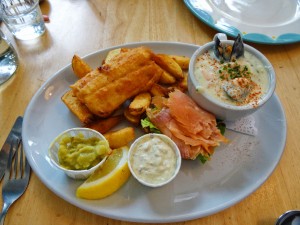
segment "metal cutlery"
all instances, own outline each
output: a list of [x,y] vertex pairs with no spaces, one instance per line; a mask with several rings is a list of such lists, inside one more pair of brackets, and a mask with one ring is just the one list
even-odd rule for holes
[[[2,211],[0,215],[0,225],[4,224],[5,217],[9,208],[25,191],[28,185],[29,180],[30,176],[30,167],[25,155],[21,138],[16,138],[14,137],[10,144],[10,149],[8,157],[8,160],[3,181],[2,195],[3,205]],[[16,149],[13,148],[16,146]]]
[[[1,181],[4,175],[6,169],[9,153],[12,149],[14,153],[15,152],[17,147],[17,145],[21,139],[21,132],[23,119],[22,117],[18,117],[15,122],[12,129],[9,134],[0,152],[0,181]],[[17,141],[18,142],[14,142],[15,138]]]

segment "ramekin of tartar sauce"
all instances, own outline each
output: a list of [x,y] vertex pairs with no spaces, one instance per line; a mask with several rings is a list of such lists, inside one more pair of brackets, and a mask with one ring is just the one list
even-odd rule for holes
[[170,182],[175,178],[178,173],[180,169],[181,163],[181,157],[180,152],[176,144],[168,137],[166,135],[150,133],[142,136],[135,140],[135,141],[131,146],[129,150],[128,161],[129,168],[132,174],[138,181],[144,185],[151,187],[159,187],[164,185]]
[[[188,79],[188,88],[189,94],[196,103],[201,107],[214,114],[219,119],[231,121],[239,119],[253,113],[267,102],[272,96],[274,92],[276,83],[275,72],[272,65],[266,57],[261,52],[250,46],[244,43],[244,55],[233,61],[229,62],[225,62],[217,58],[214,53],[214,48],[215,42],[213,41],[199,47],[192,56],[190,61]],[[228,40],[225,34],[220,33],[215,35],[221,38],[221,43],[228,46],[232,46],[234,41]],[[228,87],[231,92],[229,94]]]

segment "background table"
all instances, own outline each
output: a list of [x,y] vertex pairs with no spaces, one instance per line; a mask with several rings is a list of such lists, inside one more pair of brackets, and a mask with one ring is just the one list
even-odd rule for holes
[[[17,116],[23,115],[29,101],[42,84],[56,72],[71,62],[72,56],[76,54],[83,56],[100,49],[131,42],[148,41],[171,41],[189,43],[201,45],[212,40],[216,31],[201,22],[187,9],[182,1],[176,0],[123,1],[111,0],[46,0],[41,3],[42,13],[50,16],[50,22],[46,24],[47,30],[43,36],[33,41],[17,41],[12,38],[3,24],[1,25],[3,30],[11,40],[17,51],[20,59],[20,67],[14,77],[0,87],[0,147],[3,144]],[[276,92],[285,110],[287,121],[288,132],[286,145],[284,153],[278,166],[270,177],[261,187],[248,197],[239,203],[219,213],[200,219],[184,222],[184,224],[198,225],[211,224],[226,224],[230,225],[245,224],[268,225],[274,224],[276,218],[285,211],[292,209],[300,209],[300,149],[299,145],[300,125],[300,44],[277,46],[250,44],[267,56],[273,65],[277,75],[277,83]],[[40,225],[61,224],[83,225],[114,224],[132,224],[128,222],[118,221],[91,214],[80,209],[59,198],[43,185],[33,172],[31,179],[27,190],[20,200],[11,208],[6,218],[6,224]]]

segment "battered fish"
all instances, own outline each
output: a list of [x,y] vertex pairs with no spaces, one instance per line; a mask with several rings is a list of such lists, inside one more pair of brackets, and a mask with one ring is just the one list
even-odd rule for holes
[[154,61],[154,53],[148,48],[143,46],[122,51],[117,55],[110,59],[108,63],[103,64],[100,68],[92,71],[84,77],[79,80],[74,84],[71,87],[78,100],[84,104],[92,113],[100,117],[104,118],[110,115],[123,103],[128,99],[144,91],[148,91],[154,83],[158,82],[163,71]]
[[85,102],[85,98],[101,88],[114,81],[125,76],[129,73],[133,71],[137,70],[151,62],[154,54],[149,48],[145,47],[137,47],[124,52],[120,53],[110,60],[109,62],[94,70],[71,86],[75,94],[81,102]]
[[84,96],[84,103],[91,112],[100,117],[108,117],[128,99],[136,95],[141,92],[148,91],[152,86],[155,83],[159,80],[163,70],[151,60],[148,64],[143,66],[138,69],[128,73],[124,76],[111,82],[99,89],[88,95]]

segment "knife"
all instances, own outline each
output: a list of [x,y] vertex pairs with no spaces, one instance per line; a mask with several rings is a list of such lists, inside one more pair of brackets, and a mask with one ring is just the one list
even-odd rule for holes
[[1,149],[0,154],[0,181],[1,181],[4,175],[7,164],[9,154],[10,150],[13,150],[15,152],[21,140],[21,134],[23,118],[20,115],[16,120],[4,144]]

